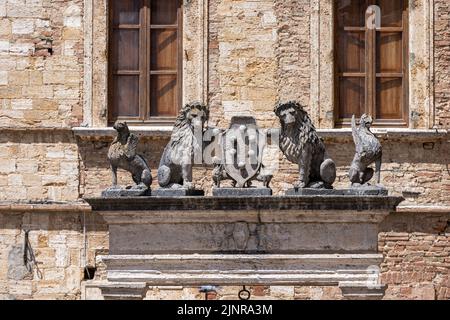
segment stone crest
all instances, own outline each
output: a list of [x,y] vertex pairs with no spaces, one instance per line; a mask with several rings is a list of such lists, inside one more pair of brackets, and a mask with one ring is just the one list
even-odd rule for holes
[[265,144],[265,138],[256,125],[255,119],[250,117],[234,117],[232,121],[230,128],[223,133],[222,140],[224,167],[225,170],[232,179],[236,181],[236,186],[240,188],[246,186],[257,174],[261,168],[262,158],[262,154]]
[[[221,153],[218,160],[215,163],[215,167],[213,177],[216,187],[213,193],[217,195],[223,195],[223,192],[219,192],[220,188],[220,184],[222,180],[232,180],[232,185],[235,190],[227,189],[228,196],[230,192],[234,195],[248,195],[248,188],[252,187],[252,181],[256,180],[264,182],[264,189],[268,189],[270,181],[272,176],[263,176],[261,173],[263,166],[262,162],[264,149],[266,145],[266,134],[259,129],[253,117],[233,117],[229,129],[226,130],[219,134],[219,144],[221,147]],[[238,193],[232,191],[239,191]]]

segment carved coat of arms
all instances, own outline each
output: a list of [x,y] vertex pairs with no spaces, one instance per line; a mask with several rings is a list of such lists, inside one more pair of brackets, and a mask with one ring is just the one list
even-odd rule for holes
[[252,117],[233,117],[229,128],[220,134],[219,139],[221,147],[221,152],[220,161],[216,165],[215,179],[216,185],[220,187],[220,180],[232,179],[234,187],[240,188],[250,187],[252,180],[258,179],[262,165],[263,153],[266,142],[266,135],[260,130],[256,124],[256,120]]

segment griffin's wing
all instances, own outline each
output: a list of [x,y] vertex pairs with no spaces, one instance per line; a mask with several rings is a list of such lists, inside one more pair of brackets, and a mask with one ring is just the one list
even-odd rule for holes
[[127,144],[128,144],[127,152],[127,156],[129,159],[133,158],[136,154],[137,144],[138,146],[139,139],[136,135],[132,134],[130,134]]
[[359,145],[360,140],[359,137],[357,128],[355,115],[353,115],[352,118],[352,132],[353,138],[355,145]]

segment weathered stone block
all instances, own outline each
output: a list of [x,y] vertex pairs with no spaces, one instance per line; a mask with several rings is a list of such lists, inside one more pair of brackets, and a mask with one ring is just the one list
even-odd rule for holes
[[8,72],[6,71],[0,71],[0,85],[7,85],[8,83]]
[[7,174],[12,173],[16,171],[16,164],[15,160],[0,158],[0,173],[5,174]]
[[[14,110],[27,110],[32,109],[33,105],[33,100],[31,99],[12,99],[11,102],[11,108]],[[26,84],[25,82],[24,85]]]
[[16,19],[18,20],[13,20],[12,27],[12,33],[21,35],[33,33],[35,28],[34,20],[30,19]]

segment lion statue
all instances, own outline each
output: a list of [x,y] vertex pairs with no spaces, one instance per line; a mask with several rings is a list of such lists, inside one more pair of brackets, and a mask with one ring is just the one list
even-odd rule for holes
[[163,153],[158,170],[158,183],[163,188],[184,188],[189,190],[193,190],[192,177],[192,169],[195,150],[202,152],[202,148],[203,128],[209,117],[209,109],[203,103],[195,103],[185,105],[180,112],[175,123],[171,138]]
[[308,114],[298,102],[292,101],[285,103],[281,103],[276,106],[274,110],[275,114],[279,117],[281,123],[280,142],[280,148],[289,161],[298,164],[299,168],[299,180],[296,188],[323,188],[332,189],[332,185],[336,178],[336,166],[333,160],[327,156],[324,144],[317,134],[314,126]]
[[126,122],[116,122],[113,128],[118,132],[110,147],[107,156],[110,163],[112,174],[112,181],[113,187],[117,187],[117,168],[123,169],[131,173],[133,181],[135,182],[138,188],[145,189],[149,189],[152,182],[152,178],[151,171],[146,160],[143,156],[137,154],[136,151],[139,140],[137,136],[131,133]]
[[367,185],[374,175],[374,170],[368,167],[373,163],[375,163],[375,170],[377,174],[377,183],[380,184],[381,177],[380,176],[382,160],[382,147],[380,142],[370,130],[373,121],[371,116],[364,114],[361,116],[359,128],[356,124],[355,114],[352,118],[352,130],[353,138],[356,148],[356,152],[349,171],[349,178],[353,187]]

